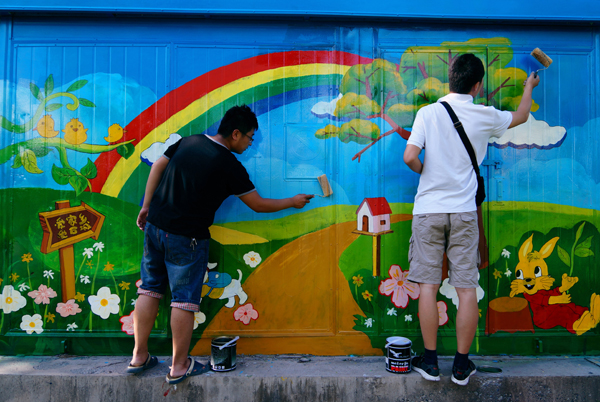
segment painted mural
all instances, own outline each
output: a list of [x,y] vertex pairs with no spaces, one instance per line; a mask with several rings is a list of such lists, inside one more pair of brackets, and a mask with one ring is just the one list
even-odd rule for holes
[[[100,47],[94,50],[50,49],[35,55],[19,48],[15,55],[15,78],[4,82],[0,158],[3,210],[11,212],[3,218],[0,235],[3,244],[0,309],[0,354],[56,354],[57,341],[69,339],[71,353],[85,353],[85,346],[97,341],[98,353],[126,353],[130,351],[143,236],[135,224],[151,165],[179,138],[195,134],[214,135],[224,111],[237,104],[248,104],[257,114],[260,127],[249,152],[238,156],[262,195],[279,199],[298,192],[322,194],[317,177],[327,174],[333,194],[313,200],[306,209],[259,216],[232,197],[223,204],[211,229],[210,260],[203,284],[201,310],[195,316],[195,354],[206,354],[211,337],[224,334],[241,336],[239,353],[381,354],[387,335],[419,336],[418,286],[406,281],[412,205],[418,179],[401,161],[416,111],[448,93],[448,67],[457,54],[475,52],[486,65],[486,84],[474,102],[515,111],[523,92],[523,82],[536,64],[522,47],[514,48],[511,34],[463,37],[464,33],[453,33],[451,39],[383,50],[374,58],[363,42],[340,50],[307,47],[299,50],[238,49],[184,46],[172,59],[210,61],[165,66],[166,50]],[[554,336],[583,340],[568,353],[599,351],[600,289],[595,258],[600,252],[597,146],[589,140],[597,131],[598,117],[586,109],[590,101],[574,89],[586,78],[577,77],[572,84],[562,84],[579,59],[550,53],[558,62],[542,76],[544,87],[535,93],[529,121],[490,144],[487,168],[488,198],[484,206],[482,247],[490,252],[480,268],[480,324],[472,352],[497,353],[496,341],[522,336]],[[452,345],[459,297],[445,275],[438,299],[441,350]],[[152,337],[168,340],[169,307],[165,301],[161,307]],[[355,31],[340,29],[347,42],[357,41]],[[534,345],[511,348],[513,353],[533,353]],[[71,54],[79,67],[74,70],[63,65]],[[562,105],[556,86],[561,81],[560,96],[571,99],[571,105]],[[131,60],[143,61],[145,68],[130,68]],[[22,67],[36,59],[44,68]]]

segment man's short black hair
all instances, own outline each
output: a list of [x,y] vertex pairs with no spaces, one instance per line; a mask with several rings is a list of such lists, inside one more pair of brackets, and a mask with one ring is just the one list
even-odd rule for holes
[[462,94],[468,94],[474,85],[482,81],[485,74],[484,66],[481,60],[473,54],[468,53],[459,56],[451,64],[449,72],[449,88],[451,92]]
[[233,132],[236,129],[240,130],[244,135],[253,129],[258,130],[258,122],[255,113],[246,105],[242,105],[240,106],[234,106],[227,111],[221,121],[218,131],[219,134],[226,138],[230,136]]

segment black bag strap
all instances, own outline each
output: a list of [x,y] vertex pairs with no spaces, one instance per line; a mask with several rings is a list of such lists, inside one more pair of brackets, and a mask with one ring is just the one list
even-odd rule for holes
[[450,105],[446,101],[439,102],[444,106],[451,118],[455,128],[457,131],[468,153],[474,169],[477,176],[479,177],[480,173],[476,158],[475,153],[469,139],[466,134],[464,128],[453,110]]

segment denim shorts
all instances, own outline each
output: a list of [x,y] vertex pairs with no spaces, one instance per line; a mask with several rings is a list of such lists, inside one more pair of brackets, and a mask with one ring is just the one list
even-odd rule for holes
[[201,299],[201,292],[208,261],[209,249],[209,239],[197,240],[189,237],[168,233],[147,222],[145,227],[144,246],[144,253],[141,264],[141,275],[142,283],[138,289],[139,294],[162,299],[169,285],[172,297],[170,306],[184,310],[198,312]]
[[479,236],[477,212],[420,214],[413,216],[409,253],[409,259],[410,267],[407,279],[413,282],[429,284],[440,284],[442,277],[443,254],[446,253],[448,260],[448,266],[449,284],[457,288],[475,288],[479,287],[478,278],[478,267],[480,263],[479,248]]

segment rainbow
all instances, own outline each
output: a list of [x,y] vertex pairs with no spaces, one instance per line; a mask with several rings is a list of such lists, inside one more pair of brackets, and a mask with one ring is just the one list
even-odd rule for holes
[[371,63],[372,59],[340,51],[292,51],[266,54],[239,61],[208,72],[171,91],[131,121],[125,128],[126,132],[124,140],[134,140],[135,152],[127,160],[114,151],[101,154],[96,160],[98,175],[91,182],[94,191],[118,198],[131,185],[140,180],[141,152],[154,143],[166,141],[171,134],[176,132],[183,136],[215,130],[224,112],[232,106],[239,104],[248,104],[258,116],[286,104],[329,94],[336,97],[338,84],[351,65]]

